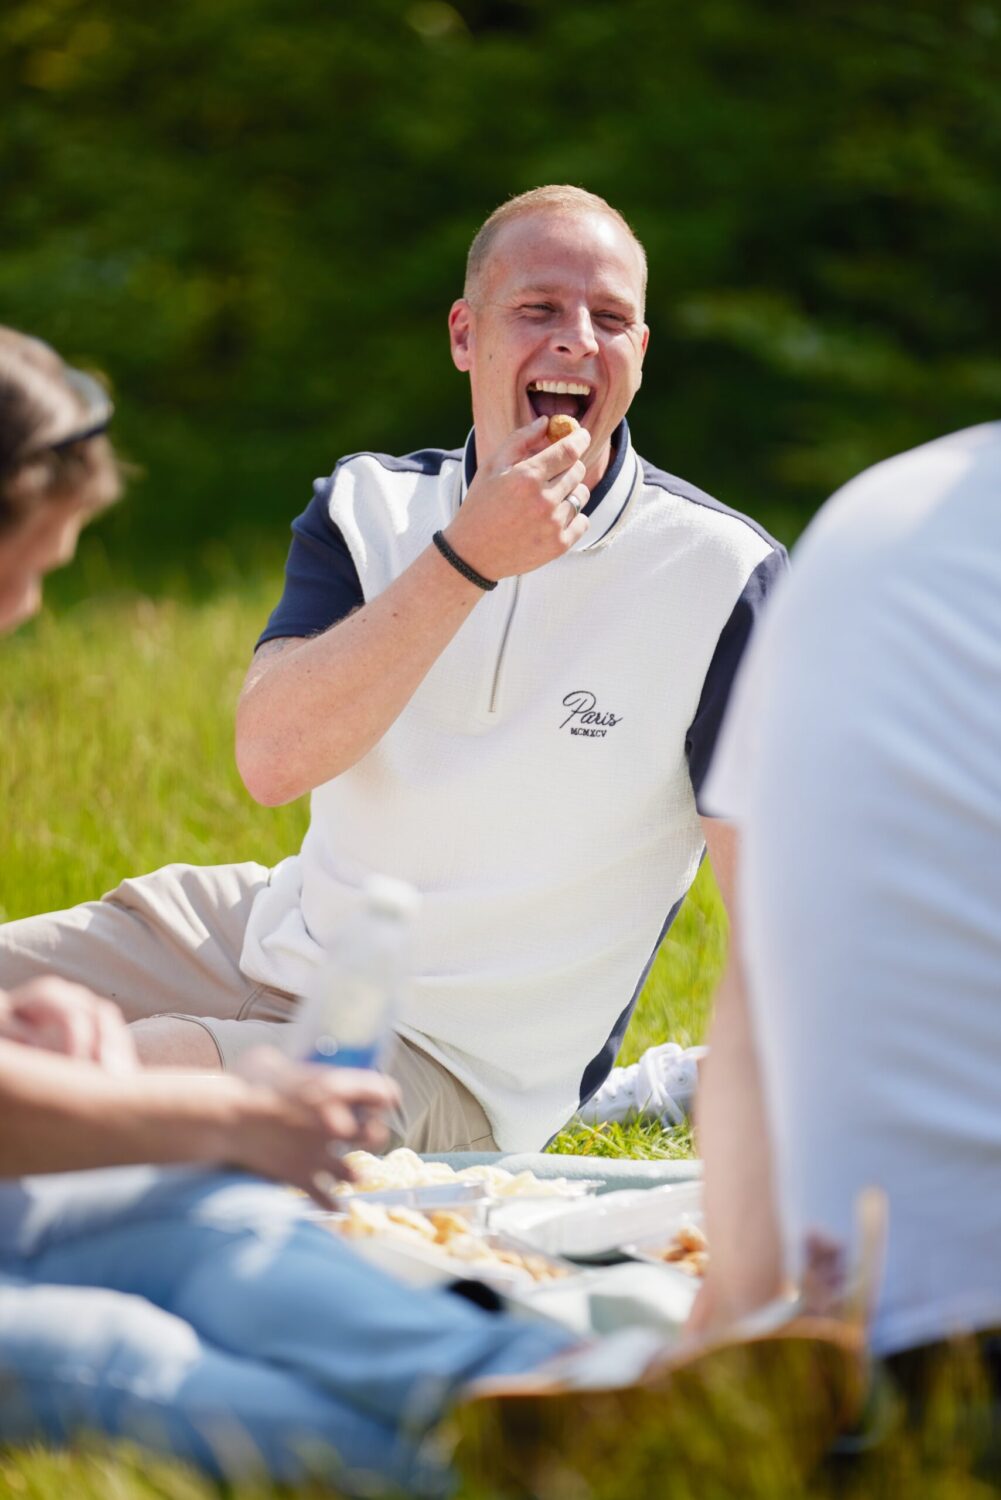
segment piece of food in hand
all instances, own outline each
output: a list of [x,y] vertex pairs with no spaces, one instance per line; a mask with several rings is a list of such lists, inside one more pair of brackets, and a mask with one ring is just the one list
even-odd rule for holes
[[552,443],[561,440],[577,430],[580,424],[574,417],[566,414],[555,414],[549,418],[547,433],[548,440]]

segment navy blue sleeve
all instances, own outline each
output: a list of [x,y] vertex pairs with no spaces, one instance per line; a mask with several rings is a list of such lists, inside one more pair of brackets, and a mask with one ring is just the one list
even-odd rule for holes
[[287,560],[283,593],[256,644],[283,637],[307,637],[322,633],[365,602],[357,570],[340,530],[329,518],[329,500],[333,478],[315,482],[313,497],[305,511],[292,524],[293,537]]
[[705,679],[698,708],[686,736],[686,753],[699,814],[713,816],[701,803],[701,790],[708,771],[736,672],[757,620],[775,583],[788,569],[786,550],[780,547],[770,553],[752,572],[721,633]]

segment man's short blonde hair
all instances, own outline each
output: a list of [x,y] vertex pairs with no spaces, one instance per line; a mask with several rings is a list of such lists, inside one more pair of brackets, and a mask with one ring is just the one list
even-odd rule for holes
[[470,246],[467,259],[464,296],[474,301],[478,283],[498,232],[509,221],[535,213],[546,212],[569,215],[600,213],[609,216],[625,231],[636,247],[642,268],[642,293],[645,302],[647,263],[644,247],[623,215],[600,196],[575,186],[564,184],[554,184],[538,187],[511,198],[494,210],[476,233]]

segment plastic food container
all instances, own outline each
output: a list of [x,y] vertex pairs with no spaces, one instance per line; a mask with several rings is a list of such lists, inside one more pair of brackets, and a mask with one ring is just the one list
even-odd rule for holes
[[665,1259],[665,1253],[669,1250],[678,1231],[686,1227],[704,1228],[702,1208],[700,1203],[687,1207],[681,1203],[668,1224],[655,1235],[644,1236],[623,1245],[623,1252],[632,1259],[657,1266],[687,1282],[696,1289],[702,1284],[702,1276],[694,1275],[679,1264]]
[[423,1186],[391,1188],[370,1191],[345,1193],[336,1199],[338,1209],[343,1211],[351,1201],[356,1201],[387,1206],[405,1206],[424,1211],[463,1208],[473,1205],[485,1205],[489,1194],[483,1184],[472,1182],[451,1184],[430,1184]]
[[527,1268],[497,1260],[459,1258],[450,1252],[449,1246],[402,1239],[388,1233],[352,1238],[347,1242],[363,1258],[411,1285],[436,1286],[459,1280],[477,1280],[504,1295],[530,1296],[537,1288],[546,1287],[581,1273],[569,1263],[547,1255],[506,1235],[488,1234],[477,1237],[478,1242],[494,1252],[505,1252],[524,1257],[547,1274],[537,1279]]
[[503,1200],[529,1197],[564,1201],[588,1195],[602,1185],[599,1180],[538,1177],[528,1170],[514,1173],[496,1163],[482,1162],[455,1170],[448,1162],[425,1160],[408,1148],[400,1147],[382,1157],[363,1151],[352,1151],[345,1154],[344,1163],[355,1175],[349,1194],[369,1197],[376,1201],[391,1201],[413,1203],[413,1199],[390,1199],[376,1196],[389,1192],[410,1191],[474,1186],[492,1199]]
[[699,1181],[648,1189],[616,1192],[574,1203],[514,1202],[490,1209],[491,1227],[511,1234],[547,1253],[575,1260],[634,1258],[630,1247],[648,1243],[667,1244],[678,1227],[687,1222],[700,1222],[704,1189]]

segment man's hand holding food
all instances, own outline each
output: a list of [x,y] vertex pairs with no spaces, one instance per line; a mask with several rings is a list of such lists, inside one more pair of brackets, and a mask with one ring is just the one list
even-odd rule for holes
[[549,419],[543,416],[512,434],[493,455],[482,459],[458,514],[445,531],[446,539],[463,561],[483,576],[493,581],[533,571],[568,552],[588,528],[588,520],[581,513],[591,494],[583,481],[587,469],[582,459],[591,441],[590,433],[579,425],[554,442],[549,435]]

